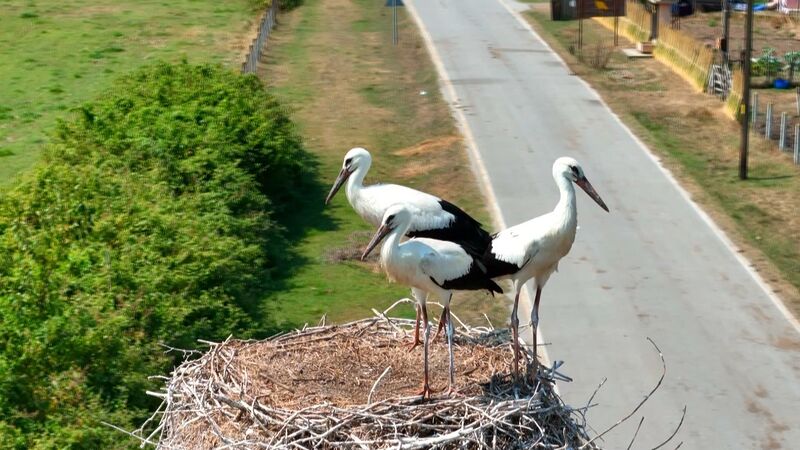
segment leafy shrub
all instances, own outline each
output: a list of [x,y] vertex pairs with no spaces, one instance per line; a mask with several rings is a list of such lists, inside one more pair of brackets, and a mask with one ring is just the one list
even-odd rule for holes
[[275,1],[279,1],[279,5],[282,10],[289,10],[293,9],[302,5],[303,1],[304,0],[277,0]]
[[603,43],[595,43],[587,48],[580,51],[579,60],[590,67],[596,70],[603,70],[607,69],[611,58],[614,51],[614,47]]
[[789,70],[788,79],[790,83],[793,82],[794,74],[799,67],[800,69],[800,51],[791,51],[784,54],[783,58]]
[[762,53],[752,66],[753,75],[758,76],[765,76],[768,82],[771,82],[773,79],[782,68],[782,64],[775,54],[775,49],[770,47],[766,47],[762,49]]
[[157,64],[125,77],[99,99],[82,106],[74,118],[60,124],[41,164],[0,200],[0,448],[122,448],[134,445],[99,422],[103,420],[132,429],[155,404],[143,392],[156,387],[146,376],[167,372],[178,356],[164,353],[161,343],[184,348],[194,347],[197,338],[223,339],[234,332],[237,336],[261,336],[270,332],[268,321],[258,315],[259,293],[269,282],[272,269],[287,252],[285,234],[278,220],[303,193],[311,162],[283,109],[254,76],[240,76],[215,65]]

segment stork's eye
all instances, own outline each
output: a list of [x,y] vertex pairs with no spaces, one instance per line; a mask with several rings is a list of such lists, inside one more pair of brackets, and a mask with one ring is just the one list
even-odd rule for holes
[[386,222],[387,224],[391,224],[396,215],[392,214],[386,218]]
[[352,158],[347,158],[345,161],[345,166],[348,166],[349,167],[352,161]]
[[578,168],[575,166],[569,166],[571,171],[576,178],[577,178],[580,176]]

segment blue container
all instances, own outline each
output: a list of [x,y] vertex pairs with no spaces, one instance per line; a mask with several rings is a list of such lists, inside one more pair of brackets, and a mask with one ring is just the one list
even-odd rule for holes
[[789,81],[784,79],[778,78],[776,78],[773,84],[775,88],[780,89],[785,89],[789,88]]

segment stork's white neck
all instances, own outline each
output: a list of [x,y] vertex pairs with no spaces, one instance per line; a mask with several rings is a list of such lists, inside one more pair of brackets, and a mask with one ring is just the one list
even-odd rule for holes
[[363,181],[370,167],[369,163],[365,164],[365,165],[358,167],[352,175],[348,179],[346,187],[346,195],[349,202],[353,205],[360,192],[363,187]]
[[393,230],[390,233],[386,238],[381,248],[381,258],[382,262],[388,261],[392,259],[396,251],[399,247],[401,238],[403,237],[408,230],[410,223],[406,224],[401,224]]
[[577,224],[577,214],[575,189],[572,181],[565,176],[561,174],[553,177],[555,180],[560,192],[560,197],[559,201],[554,209],[554,213],[558,216],[563,218],[564,222],[571,225]]

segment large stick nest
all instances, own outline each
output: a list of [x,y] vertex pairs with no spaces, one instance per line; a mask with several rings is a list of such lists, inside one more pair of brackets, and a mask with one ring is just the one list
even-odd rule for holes
[[[564,377],[554,370],[542,367],[535,380],[513,383],[510,374],[512,355],[508,330],[459,326],[455,335],[456,386],[461,394],[449,397],[440,392],[424,402],[416,393],[420,390],[422,374],[422,347],[407,352],[408,338],[414,321],[381,316],[338,326],[317,326],[259,341],[228,340],[210,344],[210,349],[199,358],[183,362],[167,380],[163,393],[150,393],[165,399],[150,423],[160,416],[160,424],[145,438],[146,423],[137,433],[146,442],[165,449],[202,448],[336,448],[469,449],[576,448],[590,441],[585,430],[585,409],[573,409],[563,403],[554,389],[555,378]],[[447,387],[448,360],[446,344],[442,338],[431,344],[430,357],[431,386],[436,390]],[[583,448],[597,448],[592,442]]]

